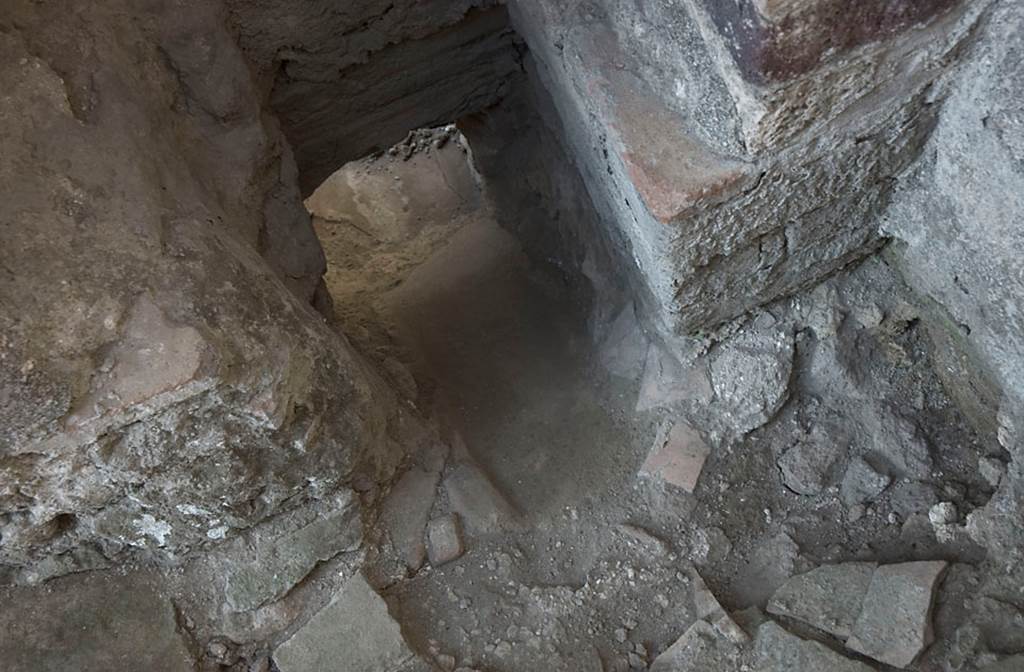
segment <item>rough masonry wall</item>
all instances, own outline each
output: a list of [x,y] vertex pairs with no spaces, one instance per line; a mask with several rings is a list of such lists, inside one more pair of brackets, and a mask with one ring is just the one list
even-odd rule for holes
[[445,124],[496,103],[505,93],[507,80],[519,71],[519,56],[504,8],[489,0],[383,2],[376,0],[349,3],[323,2],[297,3],[284,0],[230,1],[232,27],[269,96],[269,101],[295,151],[303,193],[308,194],[343,164],[397,144],[412,129]]
[[722,34],[704,8],[695,1],[644,6],[610,0],[604,3],[511,3],[512,19],[538,64],[536,82],[547,89],[565,131],[566,151],[578,166],[599,212],[616,229],[608,239],[620,238],[619,267],[633,286],[643,285],[648,319],[663,333],[691,333],[711,328],[765,302],[807,286],[878,248],[877,218],[888,202],[892,179],[917,158],[935,118],[928,99],[929,83],[951,65],[977,16],[977,7],[955,7],[919,23],[908,22],[898,39],[871,42],[849,50],[808,73],[768,85],[755,84],[745,77],[728,49],[732,35]]
[[[201,545],[215,543],[274,514],[329,496],[350,481],[356,464],[369,464],[369,476],[387,475],[397,459],[389,449],[404,424],[392,397],[302,299],[320,278],[319,250],[298,196],[294,164],[273,122],[264,116],[247,66],[227,29],[219,6],[206,2],[148,2],[144,13],[129,2],[82,3],[14,1],[0,18],[0,178],[6,194],[0,203],[0,562],[4,580],[34,580],[139,556],[172,557]],[[276,259],[278,275],[259,254],[262,250]]]
[[1019,254],[1024,247],[1024,59],[1024,2],[1006,0],[995,4],[967,61],[951,78],[952,91],[942,106],[941,118],[924,154],[924,160],[903,184],[883,223],[884,231],[897,239],[896,256],[910,284],[936,305],[935,318],[962,348],[979,356],[965,374],[993,379],[1006,395],[1003,405],[1024,409],[1024,262]]

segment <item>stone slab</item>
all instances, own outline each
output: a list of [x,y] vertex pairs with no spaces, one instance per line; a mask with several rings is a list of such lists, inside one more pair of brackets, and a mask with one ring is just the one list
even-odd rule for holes
[[392,672],[408,662],[413,656],[402,635],[398,623],[390,616],[385,601],[367,582],[362,575],[356,575],[346,583],[332,601],[280,646],[273,655],[280,672]]
[[901,668],[909,666],[932,641],[931,612],[937,587],[947,567],[944,561],[925,561],[882,566],[875,571],[863,603],[863,609],[854,626],[852,635],[846,642],[848,648],[890,665]]
[[381,516],[381,523],[387,531],[393,545],[409,569],[416,570],[421,567],[426,556],[426,550],[424,544],[424,533],[440,479],[440,473],[415,467],[404,474],[392,490],[382,509]]
[[818,642],[804,639],[790,633],[774,622],[767,622],[758,629],[755,641],[755,648],[758,665],[755,669],[759,672],[874,672],[873,668],[861,662],[849,659]]
[[766,608],[769,613],[799,620],[845,640],[851,634],[876,567],[874,563],[852,562],[835,565],[825,565],[803,574],[792,577],[775,592]]

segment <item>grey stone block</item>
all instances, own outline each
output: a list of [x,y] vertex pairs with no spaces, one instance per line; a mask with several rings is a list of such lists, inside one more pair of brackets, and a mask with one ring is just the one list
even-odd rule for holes
[[346,583],[332,601],[277,648],[273,657],[282,672],[392,672],[410,660],[413,656],[402,635],[399,625],[390,615],[385,602],[361,575],[356,575]]

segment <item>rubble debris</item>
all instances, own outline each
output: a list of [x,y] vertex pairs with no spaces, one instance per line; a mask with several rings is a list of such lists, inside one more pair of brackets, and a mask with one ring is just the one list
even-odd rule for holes
[[643,547],[660,555],[666,554],[670,552],[670,547],[668,543],[659,537],[640,526],[624,523],[616,526],[616,529],[629,539],[642,545]]
[[852,634],[845,645],[852,650],[893,666],[902,668],[909,666],[932,641],[931,612],[937,587],[948,564],[943,561],[923,561],[880,566],[876,569],[867,592],[864,597],[862,610],[854,625]]
[[427,552],[431,565],[436,567],[455,560],[463,554],[464,550],[462,535],[461,522],[457,514],[453,513],[431,520],[428,525],[426,535]]
[[818,642],[804,639],[790,633],[774,622],[767,622],[758,629],[755,639],[755,650],[760,672],[875,672],[872,668],[861,662],[847,658]]
[[801,621],[845,640],[852,634],[854,624],[861,611],[862,600],[868,589],[877,564],[865,562],[851,562],[834,565],[823,565],[803,574],[792,577],[776,591],[768,603],[767,611],[772,614],[789,617]]
[[689,556],[696,564],[701,565],[723,561],[732,551],[732,543],[724,531],[717,527],[699,528],[693,530],[690,543]]
[[641,468],[641,473],[664,481],[680,488],[692,494],[695,489],[705,462],[711,451],[696,430],[685,423],[677,422],[671,429],[663,441],[659,440]]
[[933,526],[944,526],[956,523],[958,516],[956,505],[951,502],[941,502],[931,507],[928,514],[929,519]]
[[716,405],[720,408],[723,421],[732,432],[743,435],[763,425],[777,413],[789,396],[789,382],[793,361],[793,335],[779,330],[766,330],[749,330],[738,335],[723,345],[717,356],[711,361],[710,370]]
[[398,624],[389,614],[386,603],[360,573],[347,581],[332,601],[276,649],[273,657],[281,672],[305,672],[309,670],[338,669],[342,663],[346,669],[387,672],[396,668],[414,657],[404,639]]
[[650,672],[703,672],[707,670],[723,670],[732,669],[739,650],[735,644],[722,635],[720,631],[704,620],[698,620],[693,623],[678,640],[656,658],[650,666]]

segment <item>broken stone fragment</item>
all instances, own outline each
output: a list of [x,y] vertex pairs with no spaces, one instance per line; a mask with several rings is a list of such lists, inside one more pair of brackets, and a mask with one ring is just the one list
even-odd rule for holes
[[694,491],[705,462],[711,450],[702,439],[697,431],[685,423],[676,423],[663,440],[659,440],[641,468],[641,473],[654,477],[681,488],[690,494]]
[[357,575],[347,581],[330,603],[315,615],[276,650],[274,659],[281,672],[306,672],[313,670],[387,671],[396,669],[414,657],[402,636],[399,625],[390,615],[385,602],[361,575]]
[[737,646],[706,621],[698,620],[691,625],[681,637],[655,659],[649,668],[651,672],[703,672],[709,670],[724,670],[733,669],[738,650]]
[[793,359],[793,335],[775,329],[746,331],[724,343],[710,366],[712,384],[716,397],[715,404],[720,408],[724,421],[730,430],[738,434],[745,434],[763,425],[775,415],[788,398]]
[[908,667],[932,641],[931,612],[937,587],[948,564],[942,561],[904,563],[878,567],[874,573],[868,590],[864,598],[862,610],[854,626],[852,636],[845,642],[848,648],[895,667]]
[[741,644],[749,640],[748,636],[735,622],[724,609],[707,586],[703,579],[696,571],[692,575],[694,589],[693,594],[694,611],[698,618],[707,622],[713,626],[718,633],[734,643]]
[[928,518],[933,526],[953,525],[957,520],[958,515],[956,506],[951,502],[941,502],[929,508]]
[[896,667],[906,667],[931,643],[931,609],[938,582],[946,567],[945,561],[928,562],[912,562],[881,566],[870,563],[855,562],[824,566],[790,579],[771,598],[768,607],[770,613],[794,618],[845,640],[848,648]]
[[693,582],[692,607],[697,619],[683,634],[680,638],[654,660],[650,668],[650,672],[702,672],[706,670],[733,669],[740,645],[749,641],[749,637],[725,611],[697,572],[693,571],[690,576]]
[[848,506],[870,502],[883,492],[891,481],[890,477],[875,470],[868,462],[861,458],[856,458],[851,461],[842,480],[840,487],[840,499]]
[[1002,462],[994,458],[984,457],[979,460],[979,472],[988,484],[993,488],[998,487],[1003,478],[1005,472],[1005,468]]
[[428,471],[414,466],[401,477],[384,502],[381,513],[381,524],[387,533],[395,550],[409,569],[416,570],[421,567],[426,556],[426,550],[424,544],[424,532],[441,475],[435,471]]
[[461,526],[461,522],[457,514],[451,514],[431,520],[427,528],[427,552],[431,565],[436,567],[456,559],[462,555],[464,551]]
[[865,664],[845,657],[820,643],[801,638],[788,632],[774,622],[767,622],[758,629],[755,641],[755,649],[759,672],[875,672],[872,668]]
[[862,562],[851,562],[835,565],[824,565],[809,572],[792,577],[775,592],[768,604],[767,611],[772,614],[784,616],[798,620],[830,633],[844,640],[850,636],[855,622],[860,614],[862,601],[869,587],[877,564]]

